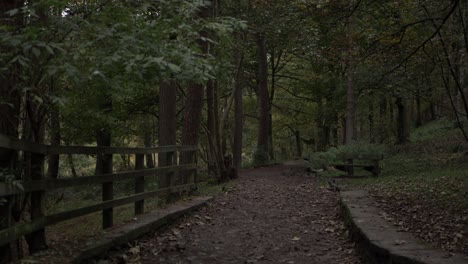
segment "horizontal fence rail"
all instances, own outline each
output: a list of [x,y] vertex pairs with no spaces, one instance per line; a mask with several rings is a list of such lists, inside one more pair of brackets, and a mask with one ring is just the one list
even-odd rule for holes
[[45,145],[27,142],[9,137],[4,135],[0,135],[0,148],[4,148],[13,150],[22,151],[47,155],[76,154],[90,155],[105,154],[152,154],[156,153],[179,152],[195,151],[198,150],[197,146],[184,145],[172,146],[165,146],[145,148],[115,147],[105,147],[83,146],[55,146]]
[[163,173],[184,171],[185,170],[192,170],[197,168],[196,164],[187,164],[183,165],[160,167],[136,171],[132,171],[120,173],[91,176],[82,176],[75,178],[56,179],[34,180],[23,182],[21,188],[19,187],[4,183],[0,183],[0,197],[36,191],[48,191],[62,188],[79,186],[82,185],[96,184],[114,181],[119,181],[135,179],[136,177],[149,176],[158,176]]
[[[47,226],[100,211],[103,211],[103,228],[111,227],[113,222],[113,208],[133,203],[135,208],[135,215],[143,213],[145,199],[160,197],[167,197],[172,194],[177,193],[190,192],[196,189],[197,183],[197,146],[165,146],[146,148],[107,147],[75,146],[52,146],[27,142],[0,134],[0,148],[23,152],[32,156],[41,157],[43,163],[45,155],[105,155],[122,154],[135,155],[135,170],[131,171],[95,175],[83,176],[72,178],[46,179],[43,171],[39,178],[37,176],[30,180],[24,180],[17,184],[11,184],[0,182],[0,197],[27,197],[31,199],[43,201],[49,192],[58,189],[94,184],[102,186],[102,191],[111,197],[96,197],[100,202],[87,206],[53,214],[47,215],[43,212],[37,213],[37,208],[31,210],[36,210],[35,215],[31,221],[14,224],[8,228],[0,230],[0,246],[6,245],[26,235],[34,235]],[[134,180],[135,185],[134,194],[123,197],[114,198],[112,182]],[[144,168],[144,162],[145,154],[153,154],[164,155],[169,160],[165,166],[150,168]],[[162,176],[166,177],[164,185],[155,190],[145,190],[145,179],[154,178],[160,180]],[[177,157],[181,158],[183,154],[187,160],[187,164],[177,164]],[[179,182],[172,181],[176,175],[179,175]],[[39,201],[38,205],[43,204]]]

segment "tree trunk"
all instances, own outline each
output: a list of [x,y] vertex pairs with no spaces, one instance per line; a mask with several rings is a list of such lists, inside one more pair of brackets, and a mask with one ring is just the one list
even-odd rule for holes
[[[144,146],[147,148],[153,147],[151,131],[153,129],[146,127],[147,131],[145,131],[144,138]],[[153,156],[154,155],[150,153],[145,155],[146,165],[147,168],[154,168],[155,166]],[[175,117],[174,118],[175,120]]]
[[[61,142],[60,126],[59,111],[58,105],[54,105],[51,107],[50,120],[50,127],[51,127],[50,131],[51,145],[54,146],[59,146]],[[59,170],[60,155],[56,154],[54,155],[49,155],[48,160],[48,167],[47,178],[52,179],[57,179]]]
[[416,97],[416,127],[418,127],[422,126],[422,114],[421,103],[421,99],[418,90]]
[[[177,84],[174,80],[165,82],[160,85],[159,96],[159,120],[158,127],[159,141],[159,146],[174,145],[176,144],[176,118]],[[158,153],[158,167],[173,165],[175,152]],[[166,173],[160,176],[159,181],[159,188],[168,188],[171,184],[171,179],[174,179],[174,173]]]
[[[26,93],[25,98],[25,103],[24,107],[26,112],[26,117],[24,127],[24,138],[31,142],[42,144],[44,143],[44,135],[45,129],[44,125],[45,111],[44,105],[38,104],[34,101],[33,101],[30,93]],[[45,178],[44,167],[45,156],[41,154],[26,152],[24,154],[25,163],[24,172],[26,180],[42,180]],[[45,213],[44,195],[44,191],[36,191],[29,194],[31,222],[43,217]],[[25,236],[28,245],[29,253],[33,254],[48,248],[46,241],[44,229],[40,229]]]
[[[0,133],[12,137],[18,137],[20,98],[18,92],[15,88],[15,77],[11,76],[0,75]],[[6,13],[8,11],[17,8],[21,5],[21,1],[15,0],[2,0],[0,3],[0,26],[14,26],[15,24],[20,25],[15,21],[11,21]],[[11,209],[13,205],[13,201],[10,196],[5,203],[0,204],[0,230],[7,228],[12,224],[13,220]],[[5,149],[0,149],[0,169],[6,169],[13,172],[16,166],[17,160],[17,152]],[[12,259],[12,253],[10,249],[10,244],[0,246],[0,263],[9,263]]]
[[258,109],[259,123],[257,143],[257,150],[255,160],[256,165],[263,165],[269,162],[269,124],[269,98],[267,82],[268,78],[267,49],[266,51],[265,38],[261,32],[256,35],[257,55],[258,56],[257,93]]
[[68,163],[69,165],[72,176],[74,178],[78,177],[74,163],[73,155],[71,154],[67,154]]
[[242,151],[243,129],[243,88],[241,82],[242,75],[243,55],[239,50],[237,53],[237,67],[235,81],[235,85],[236,87],[234,92],[235,104],[235,110],[234,108],[235,115],[234,119],[235,119],[234,133],[233,154],[233,165],[237,172],[240,170],[242,163]]
[[369,113],[368,117],[369,127],[369,139],[370,143],[375,143],[375,135],[374,114],[374,105],[371,103],[369,106]]
[[396,103],[398,111],[397,124],[397,144],[404,144],[408,143],[409,137],[409,129],[407,119],[407,108],[402,97],[397,97],[396,100],[395,105]]
[[[347,92],[346,99],[347,97],[345,132],[346,130],[345,144],[350,144],[355,138],[355,100],[354,87],[353,72],[354,68],[353,57],[353,53],[354,45],[352,36],[353,32],[353,20],[352,16],[348,16],[348,48],[347,55],[346,76]],[[350,3],[351,7],[353,7],[353,1],[351,0]]]
[[[204,90],[204,84],[192,83],[188,85],[185,101],[185,107],[183,124],[181,140],[183,145],[198,145],[199,139],[199,132],[201,125],[202,112],[203,108]],[[213,10],[212,1],[206,1],[210,3],[199,11],[198,17],[202,19],[209,18]],[[186,164],[196,162],[195,157],[192,153],[185,152],[181,156],[180,160],[181,164]],[[209,43],[199,38],[198,44],[203,54],[205,55],[209,54]],[[195,176],[192,172],[189,176],[184,176],[183,183],[195,183]],[[207,32],[200,32],[201,37],[207,37]]]
[[351,61],[348,62],[346,78],[347,78],[347,99],[346,116],[345,129],[346,133],[345,140],[345,144],[349,144],[354,140],[355,134],[354,136],[355,122],[355,98],[354,91],[353,74],[353,70]]
[[299,130],[295,130],[294,136],[295,134],[296,149],[296,153],[297,157],[302,157],[302,153],[303,151],[302,146],[302,142]]
[[[203,99],[204,85],[194,83],[188,86],[186,101],[185,102],[185,109],[182,133],[182,145],[198,145],[199,139],[199,132],[201,121],[202,112],[203,104]],[[189,153],[184,153],[181,157],[181,163],[184,164],[190,163],[194,161]],[[184,179],[184,182],[188,182],[194,180],[190,177]]]

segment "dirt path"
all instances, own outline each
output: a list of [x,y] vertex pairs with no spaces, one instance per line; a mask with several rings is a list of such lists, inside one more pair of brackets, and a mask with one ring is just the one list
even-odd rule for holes
[[242,171],[234,189],[218,197],[209,205],[191,216],[181,220],[173,226],[141,240],[126,252],[117,254],[112,257],[111,262],[142,263],[197,263],[202,264],[239,263],[337,263],[341,264],[360,263],[351,243],[346,238],[344,227],[338,216],[338,194],[321,187],[313,178],[291,173],[290,167],[278,165],[270,167]]

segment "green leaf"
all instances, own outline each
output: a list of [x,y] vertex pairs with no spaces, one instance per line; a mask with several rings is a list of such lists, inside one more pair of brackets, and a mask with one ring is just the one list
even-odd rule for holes
[[168,66],[171,71],[175,73],[179,73],[181,70],[181,68],[177,65],[170,63],[169,62]]
[[47,51],[48,51],[50,55],[54,55],[54,51],[51,46],[47,45],[45,47]]
[[39,57],[41,53],[39,49],[35,47],[32,48],[32,53],[37,57]]

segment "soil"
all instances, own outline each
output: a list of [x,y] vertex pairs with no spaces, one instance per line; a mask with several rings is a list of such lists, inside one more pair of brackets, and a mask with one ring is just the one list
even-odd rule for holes
[[371,189],[371,196],[377,201],[379,206],[387,214],[383,216],[402,232],[409,232],[418,238],[426,242],[436,248],[440,248],[449,252],[462,254],[468,257],[468,210],[449,206],[442,207],[432,203],[425,199],[418,199],[404,193],[400,193],[396,194],[384,189]]
[[305,176],[302,169],[293,166],[277,165],[273,166],[242,171],[239,178],[235,181],[235,187],[218,196],[206,207],[166,228],[136,242],[124,251],[115,252],[99,263],[199,263],[208,264],[231,263],[337,263],[341,264],[362,263],[354,249],[354,244],[348,240],[344,225],[339,216],[339,194],[324,187],[312,177]]

